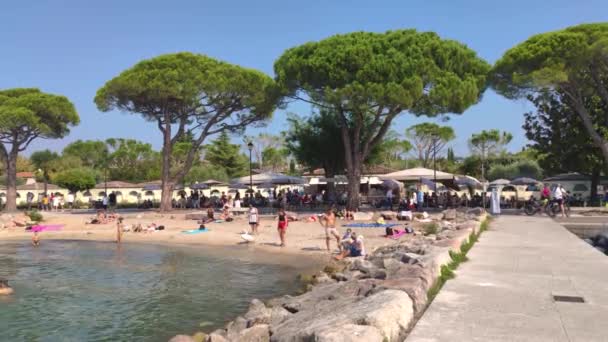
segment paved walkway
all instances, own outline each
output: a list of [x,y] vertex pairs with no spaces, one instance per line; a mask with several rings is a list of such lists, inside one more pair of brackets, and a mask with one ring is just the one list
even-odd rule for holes
[[[493,222],[489,230],[482,234],[480,240],[469,253],[469,261],[460,265],[455,279],[449,280],[407,338],[406,342],[457,341],[608,341],[608,257],[597,251],[555,222],[547,218],[518,216],[502,216]],[[583,296],[586,303],[555,302],[552,295]]]

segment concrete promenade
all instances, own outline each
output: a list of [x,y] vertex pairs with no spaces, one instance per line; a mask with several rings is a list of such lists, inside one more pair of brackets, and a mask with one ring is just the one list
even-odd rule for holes
[[[406,342],[457,341],[608,341],[608,257],[588,245],[554,221],[546,217],[502,216],[492,222],[490,229],[483,233],[479,241],[469,253],[469,261],[460,265],[456,278],[448,281],[407,338]],[[585,303],[578,303],[555,301],[553,295],[584,297]]]

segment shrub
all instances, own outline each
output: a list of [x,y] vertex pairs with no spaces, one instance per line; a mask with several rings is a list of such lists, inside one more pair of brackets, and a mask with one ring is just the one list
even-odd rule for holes
[[432,223],[428,223],[423,225],[423,232],[425,236],[436,234],[437,234],[438,230],[439,230],[439,226],[437,223],[433,222]]
[[36,210],[31,210],[33,211],[26,212],[26,216],[28,216],[29,217],[31,221],[37,222],[41,222],[43,219],[43,217],[41,213]]

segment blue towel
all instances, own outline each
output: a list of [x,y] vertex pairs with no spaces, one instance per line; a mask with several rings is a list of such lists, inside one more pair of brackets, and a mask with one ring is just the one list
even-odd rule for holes
[[190,230],[185,230],[180,233],[187,234],[196,234],[200,233],[207,232],[210,230],[208,229],[194,229]]
[[399,224],[389,224],[369,223],[348,223],[350,224],[345,224],[341,225],[344,227],[355,228],[384,228],[396,226],[401,225]]

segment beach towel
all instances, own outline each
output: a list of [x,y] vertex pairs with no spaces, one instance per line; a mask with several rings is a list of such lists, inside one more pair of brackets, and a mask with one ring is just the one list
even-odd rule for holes
[[351,223],[347,224],[343,224],[342,227],[357,228],[384,228],[396,226],[397,226],[401,224],[390,224],[384,223],[386,224],[374,223]]
[[399,232],[387,237],[388,238],[397,240],[398,239],[402,236],[406,234],[406,232],[404,229],[403,231],[399,231]]
[[58,231],[62,229],[64,225],[60,224],[55,224],[57,225],[38,225],[32,226],[31,231],[32,232],[52,231]]
[[208,229],[194,229],[190,230],[185,230],[180,233],[187,234],[195,234],[207,232],[210,230]]

